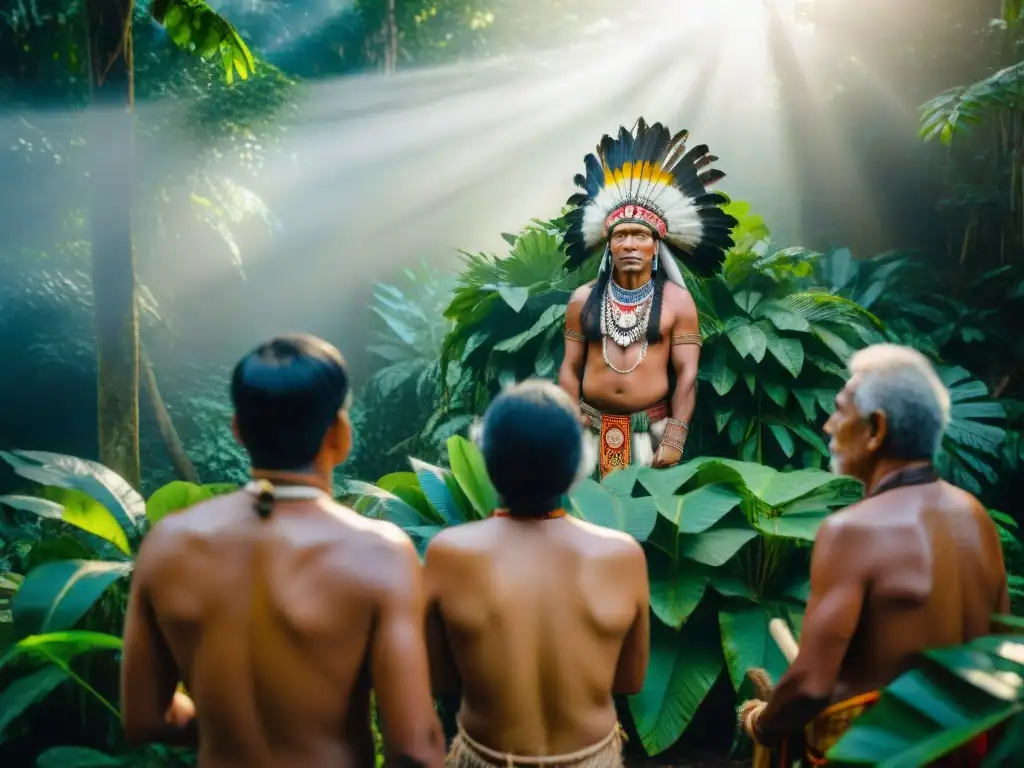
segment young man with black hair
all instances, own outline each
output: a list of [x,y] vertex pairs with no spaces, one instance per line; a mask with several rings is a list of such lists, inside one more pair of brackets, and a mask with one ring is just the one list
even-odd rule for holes
[[554,384],[536,380],[518,384],[497,397],[485,415],[480,438],[487,470],[505,506],[489,519],[446,529],[434,538],[427,549],[428,633],[434,686],[437,693],[460,693],[459,730],[447,758],[449,768],[481,768],[516,764],[610,768],[622,767],[621,736],[612,695],[639,692],[644,680],[649,654],[649,596],[645,556],[639,544],[627,535],[567,516],[560,502],[577,478],[587,473],[582,428],[573,402]]
[[570,298],[565,319],[565,352],[558,383],[580,407],[582,419],[598,441],[600,477],[635,463],[667,468],[680,462],[694,408],[701,339],[697,307],[685,284],[676,257],[695,275],[706,278],[719,271],[727,249],[734,245],[729,233],[738,221],[721,209],[728,199],[707,189],[725,174],[708,166],[717,159],[701,144],[686,152],[687,130],[672,136],[662,124],[647,125],[641,117],[634,134],[621,127],[617,138],[604,136],[595,154],[585,156],[586,174],[575,177],[583,191],[570,197],[566,243],[567,268],[576,270],[601,250],[599,278],[577,289]]
[[[200,767],[237,766],[276,768],[371,767],[375,757],[369,726],[369,694],[373,686],[390,765],[438,768],[443,764],[443,736],[431,702],[424,632],[425,600],[420,563],[409,537],[390,524],[364,518],[332,501],[332,472],[349,455],[352,439],[349,417],[350,384],[343,360],[336,348],[312,336],[288,336],[261,345],[236,366],[231,383],[235,432],[251,457],[253,481],[240,492],[212,499],[161,521],[146,536],[136,563],[124,632],[121,705],[127,737],[134,742],[198,742]],[[189,694],[175,691],[181,680]]]

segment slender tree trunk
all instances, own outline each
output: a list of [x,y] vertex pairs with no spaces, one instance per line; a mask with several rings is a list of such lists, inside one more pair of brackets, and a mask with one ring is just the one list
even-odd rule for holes
[[386,32],[385,37],[385,74],[393,74],[396,70],[397,66],[398,46],[398,31],[396,17],[396,0],[386,0],[387,4],[387,9],[385,25]]
[[179,479],[198,484],[200,482],[198,474],[183,445],[160,393],[153,366],[144,346],[140,341],[140,351],[142,374],[148,396],[152,406],[160,434],[172,463],[175,473]]
[[131,220],[134,179],[133,128],[133,58],[131,29],[133,0],[86,0],[90,65],[91,116],[91,203],[92,277],[97,348],[99,460],[136,488],[141,484],[138,400],[139,389],[138,318],[135,297],[135,270]]

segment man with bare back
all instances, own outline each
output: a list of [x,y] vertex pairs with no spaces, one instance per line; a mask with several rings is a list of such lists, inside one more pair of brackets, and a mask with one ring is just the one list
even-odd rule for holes
[[447,529],[436,535],[427,550],[428,633],[433,683],[437,693],[461,693],[458,733],[449,751],[448,768],[483,768],[513,765],[622,768],[621,736],[612,693],[637,693],[643,685],[649,654],[649,596],[645,556],[639,544],[627,535],[567,516],[560,501],[576,479],[592,471],[584,458],[583,431],[573,402],[553,383],[534,380],[515,385],[496,398],[485,415],[480,441],[488,472],[505,506],[488,519]]
[[720,208],[728,198],[706,191],[725,174],[707,167],[716,160],[702,144],[686,152],[687,130],[673,136],[660,124],[649,126],[640,118],[634,134],[621,127],[618,137],[604,136],[595,153],[585,156],[586,175],[577,175],[576,184],[586,191],[572,195],[565,242],[569,269],[577,269],[600,248],[604,248],[598,279],[577,289],[570,298],[565,321],[565,352],[558,383],[581,408],[581,419],[597,438],[600,476],[635,463],[668,468],[681,460],[695,401],[695,388],[701,345],[697,309],[674,259],[679,258],[692,273],[706,278],[720,269],[726,250],[734,245],[729,233],[738,222]]
[[[802,626],[798,656],[766,701],[746,702],[740,712],[744,728],[758,744],[771,748],[771,765],[788,766],[805,757],[817,766],[857,716],[870,709],[883,688],[915,664],[922,650],[962,644],[997,629],[992,615],[1009,613],[1007,578],[997,529],[977,498],[939,479],[932,463],[949,418],[950,395],[925,357],[909,348],[886,344],[866,348],[851,357],[849,381],[836,397],[836,409],[826,424],[835,472],[859,479],[866,488],[866,499],[828,518],[820,527],[812,552],[810,596]],[[967,744],[945,759],[942,765],[979,766],[986,749],[985,738]]]
[[[443,765],[444,740],[430,694],[428,661],[424,634],[425,600],[420,562],[409,538],[395,526],[364,518],[332,501],[332,471],[350,453],[349,378],[337,349],[311,336],[279,337],[259,347],[236,366],[231,384],[236,434],[251,457],[253,481],[240,492],[210,500],[159,522],[146,536],[136,563],[124,632],[121,707],[129,740],[198,744],[200,768],[235,766],[278,768],[366,767],[375,764],[368,707],[373,686],[390,765],[437,767]],[[181,681],[189,693],[175,691]]]

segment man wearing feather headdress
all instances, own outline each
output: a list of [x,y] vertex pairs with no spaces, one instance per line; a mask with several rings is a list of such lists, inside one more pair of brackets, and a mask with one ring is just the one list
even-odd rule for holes
[[701,345],[696,304],[687,289],[676,258],[694,275],[705,277],[719,271],[726,251],[735,244],[729,235],[738,222],[721,208],[729,199],[707,190],[725,174],[709,167],[716,159],[703,144],[687,150],[687,130],[673,135],[659,123],[648,126],[641,117],[633,133],[622,127],[616,139],[605,134],[595,153],[585,156],[586,174],[576,175],[575,183],[585,191],[569,197],[569,226],[565,238],[568,269],[578,269],[599,247],[603,247],[598,279],[577,289],[570,298],[565,321],[565,353],[558,384],[581,406],[581,417],[598,439],[599,475],[634,464],[668,467],[680,462],[695,404],[695,387]]

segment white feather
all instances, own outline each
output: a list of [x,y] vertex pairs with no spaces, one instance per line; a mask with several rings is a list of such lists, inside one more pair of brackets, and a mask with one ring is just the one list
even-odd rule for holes
[[702,221],[693,200],[674,187],[664,192],[659,202],[665,215],[667,230],[666,240],[678,247],[694,247],[701,242],[703,231]]
[[483,441],[484,423],[482,419],[476,418],[470,425],[468,429],[468,434],[470,439],[478,448],[483,449]]
[[599,457],[599,437],[589,429],[585,429],[582,438],[583,442],[582,444],[581,459],[576,478],[571,486],[570,491],[586,478],[592,477],[597,469]]
[[658,252],[659,258],[660,268],[665,270],[667,279],[681,288],[686,289],[686,285],[680,270],[674,258],[665,246],[664,243],[660,243]]

